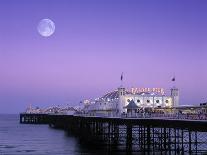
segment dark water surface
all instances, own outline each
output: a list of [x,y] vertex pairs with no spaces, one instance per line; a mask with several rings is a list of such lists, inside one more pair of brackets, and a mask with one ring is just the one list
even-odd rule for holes
[[35,125],[19,124],[19,115],[0,115],[0,155],[78,155],[101,154],[105,154],[102,150],[97,150],[91,146],[94,149],[84,148],[79,143],[77,139],[73,137],[68,135],[62,130],[51,129],[48,125]]

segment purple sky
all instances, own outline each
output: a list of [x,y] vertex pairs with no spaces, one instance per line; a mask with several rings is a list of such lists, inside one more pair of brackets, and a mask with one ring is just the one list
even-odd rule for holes
[[[176,85],[180,90],[180,104],[198,104],[207,100],[207,68],[207,1],[203,0],[156,0],[111,0],[33,0],[0,0],[0,113],[17,113],[23,111],[30,104],[36,106],[45,107],[51,105],[56,105],[69,104],[74,105],[84,98],[93,98],[101,96],[106,92],[117,88],[120,84],[120,78],[121,72],[124,72],[124,83],[126,87],[162,87],[168,89],[172,86],[171,78],[175,73],[176,77]],[[51,37],[45,38],[40,36],[37,31],[37,24],[43,18],[50,18],[55,22],[56,28],[55,32]]]

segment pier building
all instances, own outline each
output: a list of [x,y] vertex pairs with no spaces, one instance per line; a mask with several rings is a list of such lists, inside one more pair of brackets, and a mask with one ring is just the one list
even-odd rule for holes
[[171,92],[170,95],[166,95],[163,88],[133,88],[129,89],[129,90],[124,87],[119,87],[119,88],[113,91],[107,93],[101,97],[91,101],[90,100],[86,100],[83,102],[85,105],[84,109],[83,109],[85,113],[88,113],[96,115],[109,115],[114,116],[122,114],[127,112],[126,108],[123,107],[126,107],[132,100],[136,104],[138,109],[143,110],[147,109],[164,108],[171,108],[179,106],[179,92],[178,88],[175,87],[171,88]]

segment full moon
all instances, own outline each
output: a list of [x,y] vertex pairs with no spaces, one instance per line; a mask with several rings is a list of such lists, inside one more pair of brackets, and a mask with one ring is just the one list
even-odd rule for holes
[[52,35],[55,31],[55,24],[52,20],[48,19],[42,19],[41,21],[40,19],[39,25],[38,23],[37,29],[40,35],[44,37],[48,37]]

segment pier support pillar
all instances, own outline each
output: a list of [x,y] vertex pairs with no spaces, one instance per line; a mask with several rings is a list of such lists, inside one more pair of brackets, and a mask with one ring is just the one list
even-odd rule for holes
[[132,126],[133,125],[129,124],[127,126],[127,133],[126,146],[126,150],[128,154],[130,154],[132,150]]

